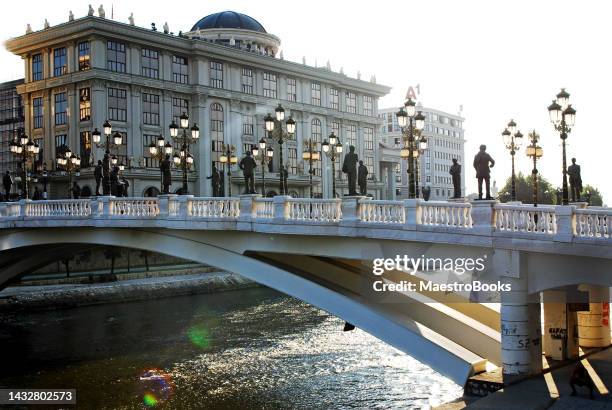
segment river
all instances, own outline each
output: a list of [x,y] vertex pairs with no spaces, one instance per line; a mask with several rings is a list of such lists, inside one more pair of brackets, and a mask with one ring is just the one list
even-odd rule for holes
[[78,408],[125,409],[151,407],[172,409],[323,408],[424,408],[454,399],[462,394],[461,387],[415,360],[360,330],[343,332],[343,321],[304,303],[266,288],[244,290],[65,309],[1,315],[0,320],[0,388],[76,388]]

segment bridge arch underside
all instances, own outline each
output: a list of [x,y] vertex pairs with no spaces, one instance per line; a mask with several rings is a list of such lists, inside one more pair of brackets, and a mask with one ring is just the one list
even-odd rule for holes
[[27,228],[8,231],[0,238],[0,286],[23,273],[78,252],[98,246],[116,246],[157,252],[213,266],[239,274],[256,282],[307,302],[349,322],[416,358],[462,385],[473,372],[483,370],[487,360],[497,365],[501,364],[499,325],[499,313],[462,299],[451,299],[451,304],[418,294],[419,298],[384,298],[370,290],[373,276],[367,263],[375,258],[392,258],[396,255],[407,255],[435,257],[490,257],[494,251],[491,247],[402,241],[315,235],[304,236],[249,232],[153,228],[59,228]]

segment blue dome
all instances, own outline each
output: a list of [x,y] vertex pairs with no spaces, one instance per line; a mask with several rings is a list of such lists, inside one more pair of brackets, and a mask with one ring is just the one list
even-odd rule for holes
[[207,16],[199,20],[193,27],[191,31],[223,28],[248,30],[265,33],[267,32],[258,21],[247,15],[231,11],[225,11],[223,12],[215,13]]

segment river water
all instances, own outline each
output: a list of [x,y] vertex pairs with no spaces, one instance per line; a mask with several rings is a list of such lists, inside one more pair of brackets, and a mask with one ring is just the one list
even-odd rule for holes
[[311,306],[266,288],[244,290],[68,309],[4,315],[0,316],[0,388],[76,388],[78,408],[132,409],[150,407],[173,409],[322,408],[424,408],[454,399],[462,394],[462,388],[415,360],[360,330],[343,332],[343,321]]

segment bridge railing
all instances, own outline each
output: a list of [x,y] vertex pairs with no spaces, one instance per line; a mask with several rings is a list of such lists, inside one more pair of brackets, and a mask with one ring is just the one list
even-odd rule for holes
[[404,204],[402,201],[382,200],[363,199],[359,201],[359,220],[362,222],[383,223],[390,224],[405,224],[405,213]]
[[189,218],[200,218],[223,219],[237,219],[240,213],[239,202],[239,198],[204,197],[192,197],[188,199],[186,216]]
[[323,222],[337,222],[342,219],[341,199],[326,199],[304,198],[297,198],[285,197],[285,209],[284,214],[287,220]]
[[424,201],[419,204],[420,211],[417,215],[417,224],[429,226],[438,226],[467,229],[472,227],[471,205],[469,203],[461,202],[425,201]]
[[[158,217],[160,213],[159,202],[158,198],[144,197],[132,197],[128,198],[108,198],[108,215],[113,218],[128,218],[132,219],[137,218],[153,218]],[[100,198],[102,203],[106,202],[106,198]]]
[[612,239],[612,209],[593,209],[588,208],[584,209],[578,209],[575,211],[576,219],[576,236],[586,238],[601,238]]
[[274,216],[274,203],[273,198],[268,198],[255,197],[253,200],[253,217],[261,219],[272,219]]
[[531,233],[547,235],[555,235],[557,232],[557,219],[555,206],[546,206],[541,205],[536,207],[529,204],[514,205],[502,204],[497,204],[495,207],[495,230],[505,232],[512,232]]
[[[23,216],[27,218],[80,218],[89,217],[92,212],[91,201],[87,199],[83,199],[71,200],[67,199],[65,200],[54,200],[35,202],[26,202],[23,207],[24,211]],[[17,212],[14,208],[13,212]]]

